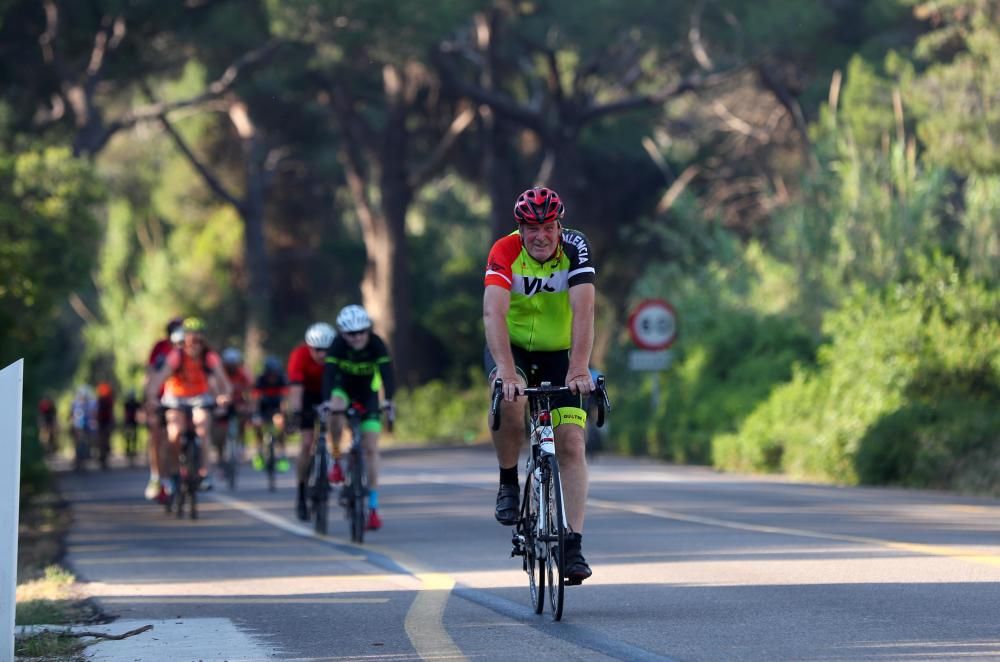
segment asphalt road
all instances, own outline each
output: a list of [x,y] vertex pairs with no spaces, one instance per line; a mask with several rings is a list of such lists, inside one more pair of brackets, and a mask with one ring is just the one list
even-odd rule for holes
[[[61,484],[76,513],[68,545],[67,563],[104,609],[128,622],[169,623],[127,642],[102,643],[102,659],[340,659],[730,660],[843,660],[1000,659],[1000,501],[904,490],[839,488],[719,474],[705,469],[605,457],[594,463],[583,549],[595,573],[583,586],[567,588],[563,622],[532,613],[520,560],[510,558],[510,531],[492,518],[497,476],[493,453],[483,448],[388,453],[380,499],[385,526],[359,547],[348,544],[347,522],[333,514],[330,536],[319,539],[293,518],[293,477],[284,475],[275,494],[266,492],[263,476],[243,467],[237,491],[216,490],[205,498],[200,521],[178,520],[140,498],[146,475],[138,469],[63,475]],[[250,653],[236,645],[236,632],[255,643]],[[197,640],[196,632],[228,622],[233,632],[216,629]]]

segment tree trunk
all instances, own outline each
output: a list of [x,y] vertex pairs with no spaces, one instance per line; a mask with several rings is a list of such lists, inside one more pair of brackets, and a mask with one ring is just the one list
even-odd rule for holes
[[270,326],[272,294],[269,263],[266,248],[264,225],[266,186],[259,146],[254,140],[247,153],[247,187],[246,194],[240,209],[244,223],[244,242],[245,268],[248,275],[246,293],[247,308],[246,314],[245,350],[247,365],[258,365],[262,363]]

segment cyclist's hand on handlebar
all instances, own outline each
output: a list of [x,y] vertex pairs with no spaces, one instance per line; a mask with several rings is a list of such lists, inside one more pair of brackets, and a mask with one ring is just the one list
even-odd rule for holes
[[522,393],[524,388],[515,371],[508,374],[498,373],[498,378],[502,381],[503,399],[509,402],[513,402],[518,395]]
[[594,383],[589,371],[577,372],[571,370],[566,377],[566,384],[572,393],[586,396],[592,392],[595,388]]
[[216,398],[216,405],[219,407],[226,407],[230,403],[231,399],[228,394],[219,394]]

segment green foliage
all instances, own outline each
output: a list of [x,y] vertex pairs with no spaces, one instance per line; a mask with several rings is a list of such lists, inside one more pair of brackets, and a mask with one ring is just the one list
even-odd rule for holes
[[671,350],[675,361],[662,380],[657,408],[652,409],[654,378],[624,369],[630,344],[620,342],[608,365],[609,385],[614,399],[613,438],[619,449],[627,453],[650,454],[681,462],[707,463],[711,461],[711,440],[719,434],[734,431],[775,386],[788,379],[796,362],[811,362],[814,342],[804,325],[786,314],[788,304],[798,298],[793,273],[766,256],[757,243],[745,248],[717,226],[698,220],[695,209],[683,204],[672,217],[647,225],[647,240],[661,241],[673,260],[650,267],[634,289],[634,298],[661,297],[668,299],[677,311],[679,334]]
[[995,457],[999,448],[995,422],[1000,408],[1000,295],[991,288],[963,277],[948,260],[923,263],[913,278],[878,292],[859,290],[844,306],[828,317],[823,328],[831,340],[820,349],[816,369],[799,369],[791,382],[775,390],[767,402],[748,417],[738,434],[721,436],[713,446],[715,465],[725,469],[785,472],[797,476],[845,482],[888,482],[939,487],[996,487],[996,467],[980,460]]
[[93,206],[101,199],[99,184],[84,163],[72,158],[66,148],[45,148],[14,154],[0,152],[0,349],[0,362],[4,365],[24,352],[35,342],[53,340],[48,333],[57,307],[65,295],[85,277],[93,261],[97,227]]
[[33,149],[14,154],[0,151],[0,369],[20,358],[25,358],[24,405],[21,462],[22,485],[28,494],[40,491],[48,477],[33,422],[34,406],[46,386],[44,359],[51,354],[51,346],[69,346],[69,339],[59,336],[58,311],[68,293],[86,279],[94,258],[97,229],[94,207],[101,199],[101,187],[83,162],[71,157],[68,149],[52,147]]
[[474,368],[469,371],[468,382],[472,385],[464,388],[439,380],[434,380],[415,388],[401,390],[395,399],[398,415],[394,429],[394,437],[403,441],[420,443],[439,442],[456,444],[473,442],[488,438],[487,415],[489,404],[489,390],[481,370]]
[[1000,90],[1000,12],[994,3],[971,0],[941,0],[924,7],[924,15],[935,26],[917,42],[915,53],[928,64],[914,89],[914,102],[920,121],[918,132],[932,161],[950,167],[963,174],[978,173],[996,174],[1000,168],[1000,161],[995,147],[1000,136],[1000,111],[995,102]]

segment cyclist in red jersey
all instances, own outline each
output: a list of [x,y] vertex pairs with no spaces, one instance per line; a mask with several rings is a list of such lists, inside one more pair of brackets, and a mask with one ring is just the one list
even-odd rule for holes
[[[182,323],[183,337],[182,345],[171,350],[160,369],[153,374],[147,390],[147,397],[152,400],[163,385],[163,395],[160,401],[166,410],[167,448],[164,453],[165,465],[170,474],[173,493],[177,494],[180,482],[179,463],[181,435],[185,431],[186,421],[181,406],[193,407],[192,418],[197,436],[204,442],[209,441],[210,411],[215,405],[224,406],[228,403],[231,392],[231,386],[222,367],[222,361],[218,354],[208,348],[204,339],[204,323],[200,318],[188,317]],[[199,469],[204,490],[212,487],[211,481],[203,464]],[[216,395],[213,391],[213,383],[220,392]]]
[[[146,423],[149,431],[148,438],[148,448],[150,475],[144,494],[147,500],[160,499],[165,498],[165,490],[162,484],[160,471],[164,444],[166,422],[163,413],[158,406],[163,393],[162,385],[154,395],[156,397],[145,399],[146,409]],[[174,346],[174,342],[182,337],[171,338],[181,329],[182,319],[174,318],[169,321],[166,327],[166,336],[156,342],[150,353],[146,368],[143,386],[143,393],[147,392],[151,378],[162,367],[166,357]]]
[[[301,429],[300,453],[297,464],[298,488],[297,492],[296,513],[300,520],[308,520],[308,514],[305,497],[305,485],[314,442],[314,427],[316,420],[315,407],[323,402],[323,378],[326,354],[336,335],[333,327],[324,322],[318,322],[308,327],[303,343],[294,348],[289,357],[287,367],[289,386],[287,410],[290,414],[289,430]],[[330,476],[342,482],[343,476]]]

